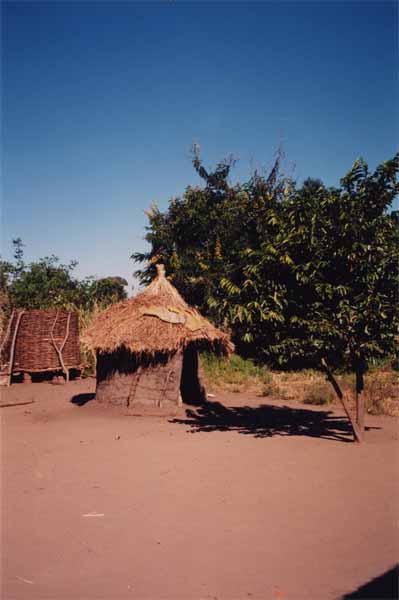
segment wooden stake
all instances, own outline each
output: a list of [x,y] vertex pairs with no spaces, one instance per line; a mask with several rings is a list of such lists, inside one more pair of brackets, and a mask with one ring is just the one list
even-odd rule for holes
[[14,310],[13,310],[9,320],[8,323],[6,333],[2,341],[2,343],[0,349],[0,357],[2,360],[4,350],[10,336],[12,323],[14,319],[14,316],[16,311]]
[[134,401],[134,397],[136,392],[139,381],[142,372],[142,368],[143,367],[139,366],[138,367],[135,374],[136,376],[133,380],[130,387],[128,396],[127,401],[127,407],[129,407],[132,400]]
[[62,354],[66,342],[69,336],[69,331],[71,315],[70,311],[68,314],[66,329],[66,334],[64,339],[59,349],[57,345],[54,336],[54,331],[56,323],[58,318],[59,310],[57,310],[56,316],[52,328],[50,332],[52,342],[54,347],[56,351],[62,368],[65,374],[67,383],[69,380],[69,369],[65,367]]
[[21,311],[18,315],[17,320],[13,334],[12,342],[11,345],[10,354],[9,371],[8,386],[10,386],[11,385],[13,370],[15,354],[15,347],[17,335],[21,319],[25,311]]
[[360,393],[356,393],[356,400],[357,422],[357,426],[358,424],[360,434],[363,440],[365,428],[364,420],[365,412],[364,394],[362,392]]
[[[172,370],[167,373],[164,385],[164,387],[163,392],[165,398],[166,396],[168,383],[169,383],[170,376],[174,373],[173,372]],[[158,407],[162,408],[162,399],[160,398],[158,402]]]
[[364,389],[364,385],[363,374],[360,370],[356,372],[356,418],[362,440],[364,438],[365,426],[365,414]]

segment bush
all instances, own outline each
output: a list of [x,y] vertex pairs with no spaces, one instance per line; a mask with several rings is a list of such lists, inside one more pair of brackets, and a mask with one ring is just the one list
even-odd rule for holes
[[224,387],[234,392],[242,391],[240,387],[256,386],[263,384],[269,384],[272,380],[272,376],[266,367],[256,365],[252,360],[243,358],[235,354],[228,358],[219,358],[210,353],[204,352],[201,356],[201,361],[207,382],[212,387]]
[[328,383],[320,382],[315,382],[310,385],[305,393],[303,401],[305,404],[314,405],[324,405],[331,404],[334,400],[334,393],[331,387]]
[[276,384],[271,381],[269,382],[265,382],[265,385],[264,385],[260,394],[263,397],[273,397],[277,399],[285,399],[287,398],[287,394],[286,390],[285,390]]

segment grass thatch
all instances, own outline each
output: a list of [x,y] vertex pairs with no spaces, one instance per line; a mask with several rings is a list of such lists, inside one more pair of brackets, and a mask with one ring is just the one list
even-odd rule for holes
[[178,292],[166,278],[163,266],[157,265],[157,276],[149,286],[135,297],[113,305],[98,315],[83,334],[83,342],[92,349],[101,353],[111,353],[123,347],[134,353],[152,355],[159,353],[169,354],[194,343],[198,348],[214,350],[219,354],[229,354],[235,349],[228,335],[218,329],[185,302]]

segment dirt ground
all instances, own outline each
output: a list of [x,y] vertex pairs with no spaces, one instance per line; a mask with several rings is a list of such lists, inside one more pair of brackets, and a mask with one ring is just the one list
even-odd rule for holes
[[369,416],[365,444],[353,444],[346,421],[338,410],[310,408],[292,401],[278,402],[243,394],[220,394],[199,410],[184,409],[174,418],[125,416],[121,410],[101,407],[93,399],[94,381],[90,379],[57,386],[47,384],[15,385],[1,391],[2,403],[30,402],[1,409],[2,429],[2,598],[6,600],[39,599],[64,600],[117,599],[174,600],[273,600],[342,598],[390,570],[398,559],[399,540],[397,527],[399,446],[398,418]]

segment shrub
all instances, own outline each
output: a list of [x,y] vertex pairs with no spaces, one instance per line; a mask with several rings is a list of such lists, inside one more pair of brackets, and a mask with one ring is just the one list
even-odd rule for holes
[[286,390],[285,390],[276,384],[271,381],[264,385],[260,394],[263,397],[273,397],[277,399],[285,399],[287,398],[287,394]]
[[329,384],[322,382],[315,382],[310,385],[305,393],[303,401],[305,404],[314,405],[324,405],[331,404],[334,400],[334,394]]
[[241,388],[248,387],[249,385],[256,386],[263,384],[269,384],[272,380],[272,376],[266,367],[256,365],[252,360],[243,358],[235,354],[228,358],[219,358],[210,353],[204,352],[201,356],[201,361],[207,382],[210,386],[224,387],[234,392],[243,391]]

